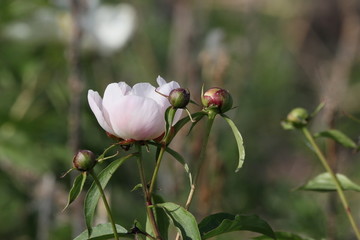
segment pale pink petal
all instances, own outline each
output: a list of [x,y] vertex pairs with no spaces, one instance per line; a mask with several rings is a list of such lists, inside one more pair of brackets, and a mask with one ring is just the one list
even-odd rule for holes
[[155,87],[148,83],[138,83],[134,85],[131,92],[131,95],[141,96],[142,97],[151,98],[151,96],[155,93]]
[[120,82],[118,83],[113,83],[109,84],[105,90],[104,94],[103,103],[104,106],[111,105],[114,100],[125,95],[129,93],[131,89],[125,82]]
[[92,91],[94,90],[89,90],[88,93],[88,101],[89,105],[97,120],[101,127],[106,131],[112,134],[114,134],[114,132],[104,117],[103,112],[102,100],[98,92]]
[[169,95],[172,90],[178,88],[180,88],[180,86],[177,82],[173,81],[170,82],[162,85],[159,84],[159,88],[158,86],[157,91],[165,95]]
[[161,135],[164,131],[165,124],[164,119],[163,112],[160,112],[158,104],[154,100],[147,98],[141,97],[133,95],[129,95],[117,99],[113,104],[106,107],[108,112],[110,113],[110,120],[116,136],[126,139],[143,140],[148,140],[153,139]]
[[167,83],[165,80],[166,79],[164,79],[160,76],[157,77],[157,82],[159,86],[161,86]]
[[[180,88],[179,84],[176,82],[173,81],[169,83],[166,83],[157,88],[157,91],[163,94],[168,96],[173,89]],[[169,101],[167,98],[163,97],[164,98],[160,98],[156,95],[153,95],[152,98],[156,100],[163,110],[164,112],[170,105]],[[158,94],[158,95],[162,96],[159,94]]]

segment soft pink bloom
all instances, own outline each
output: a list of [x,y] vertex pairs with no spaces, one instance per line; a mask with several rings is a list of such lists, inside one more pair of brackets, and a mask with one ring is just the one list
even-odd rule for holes
[[[139,140],[149,140],[157,138],[164,132],[165,124],[164,114],[166,110],[170,105],[168,99],[155,91],[155,87],[148,83],[141,83],[135,84],[132,88],[123,82],[109,84],[105,90],[103,100],[98,93],[92,90],[88,90],[88,101],[91,109],[101,127],[107,132],[115,136],[126,140],[130,139]],[[180,87],[178,83],[173,81],[168,83],[159,76],[157,79],[158,86],[157,91],[165,95],[169,95],[170,91]],[[182,110],[178,110],[174,120],[174,124],[179,120]]]

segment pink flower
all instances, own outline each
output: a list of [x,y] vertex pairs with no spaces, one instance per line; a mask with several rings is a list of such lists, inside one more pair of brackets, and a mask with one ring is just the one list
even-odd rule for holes
[[[137,140],[149,140],[157,138],[164,132],[165,124],[164,114],[166,110],[170,105],[168,99],[155,91],[155,87],[148,83],[141,83],[135,84],[132,88],[123,81],[118,83],[112,83],[108,85],[104,93],[104,99],[100,97],[99,93],[92,90],[88,90],[88,101],[91,109],[101,127],[107,132],[115,136],[126,140],[130,139]],[[158,86],[157,91],[165,95],[169,95],[170,91],[180,87],[178,83],[173,81],[168,83],[159,76],[157,79]],[[178,110],[174,120],[174,124],[179,120],[182,110]]]

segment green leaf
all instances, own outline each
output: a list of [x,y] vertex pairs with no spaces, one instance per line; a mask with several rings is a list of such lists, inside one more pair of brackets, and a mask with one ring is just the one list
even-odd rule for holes
[[357,148],[357,144],[351,139],[343,133],[341,131],[334,129],[330,130],[328,130],[326,131],[320,132],[314,135],[316,137],[324,137],[329,138],[334,140],[345,147],[352,148]]
[[[188,164],[185,161],[183,157],[179,153],[172,149],[166,146],[165,151],[168,153],[178,161],[183,166],[185,170],[188,175],[189,180],[190,184],[190,188],[191,187],[193,183],[192,180],[192,175],[189,168]],[[162,146],[158,143],[153,142],[149,142],[150,145],[154,145],[155,146],[160,147]]]
[[229,117],[224,114],[221,114],[221,115],[227,122],[230,126],[232,130],[236,140],[238,149],[239,159],[238,165],[235,172],[238,172],[239,170],[242,166],[244,162],[245,156],[245,151],[243,143],[243,139],[239,131],[234,123]]
[[[281,232],[276,232],[275,235],[277,240],[314,240],[314,239],[306,237],[301,236],[293,233]],[[269,240],[274,239],[264,235],[261,236],[253,238],[255,240]]]
[[316,108],[310,115],[310,118],[312,118],[316,116],[323,108],[325,106],[325,102],[321,102]]
[[255,215],[234,215],[226,213],[218,213],[209,216],[202,220],[199,224],[199,229],[201,233],[202,239],[206,239],[222,234],[235,231],[250,231],[263,234],[273,239],[276,239],[275,235],[272,229],[268,223]]
[[73,183],[73,185],[70,191],[68,196],[68,200],[67,204],[64,208],[63,211],[78,197],[82,190],[87,176],[86,172],[84,172],[77,176]]
[[[176,133],[191,120],[189,116],[188,116],[181,119],[173,126]],[[200,111],[202,112],[198,112],[191,114],[192,119],[195,121],[196,121],[196,123],[206,115],[208,113]]]
[[[302,186],[298,188],[299,190],[316,191],[336,191],[336,187],[334,182],[329,173],[322,173],[306,183]],[[347,190],[360,191],[360,186],[351,181],[351,180],[344,175],[340,174],[336,174],[337,177],[343,189],[343,190]]]
[[292,123],[289,122],[284,120],[285,121],[281,121],[281,126],[282,126],[284,130],[291,130],[295,129]]
[[171,128],[173,124],[173,120],[175,116],[177,109],[174,108],[170,106],[170,108],[169,106],[165,112],[165,119],[166,125],[164,139],[166,139],[171,130]]
[[[155,218],[158,225],[159,231],[161,236],[163,240],[167,240],[168,238],[168,230],[170,223],[168,218],[163,208],[155,208],[153,209]],[[162,197],[158,195],[154,194],[153,193],[152,200],[153,205],[161,204],[165,202],[164,201]],[[152,230],[152,227],[148,218],[147,217],[146,226],[146,232],[153,236],[154,236],[154,234]]]
[[[73,240],[97,240],[114,239],[114,235],[111,223],[107,223],[103,224],[100,224],[94,227],[92,233],[91,237],[88,236],[88,231],[86,230],[79,235]],[[117,233],[118,233],[120,237],[125,237],[133,239],[133,235],[132,234],[128,234],[128,232],[125,228],[121,226],[116,224]]]
[[174,203],[168,202],[164,203],[155,205],[155,207],[159,207],[163,209],[165,209],[164,210],[172,225],[173,225],[177,228],[181,235],[183,240],[201,240],[201,238],[197,223],[194,216],[184,208]]
[[[100,193],[95,183],[96,182],[93,182],[85,198],[84,208],[86,225],[88,229],[89,236],[91,235],[92,231],[92,224],[95,212],[96,207],[100,197]],[[117,169],[121,166],[124,161],[133,156],[135,154],[131,154],[116,160],[109,164],[106,168],[102,170],[98,177],[99,181],[100,182],[103,189],[104,189],[112,176]]]
[[131,191],[131,192],[135,192],[134,191],[142,188],[142,184],[140,183],[136,185],[135,185]]

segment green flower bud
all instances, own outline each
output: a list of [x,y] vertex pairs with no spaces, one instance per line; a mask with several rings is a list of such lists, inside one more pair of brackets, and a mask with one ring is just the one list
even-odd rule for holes
[[306,109],[302,108],[294,108],[287,116],[287,122],[291,124],[296,128],[300,128],[306,126],[308,122],[309,118],[309,115]]
[[91,170],[96,164],[97,163],[96,158],[94,153],[88,150],[79,150],[76,154],[73,159],[73,165],[77,170],[82,171],[82,172]]
[[190,100],[190,93],[188,89],[180,88],[176,88],[178,89],[173,89],[170,93],[168,97],[168,99],[171,105],[175,108],[185,108],[188,104]]
[[232,107],[233,102],[232,98],[230,94],[227,90],[216,87],[212,88],[211,88],[205,92],[201,98],[202,103],[205,108],[209,108],[216,109],[218,112],[223,113],[231,109]]

